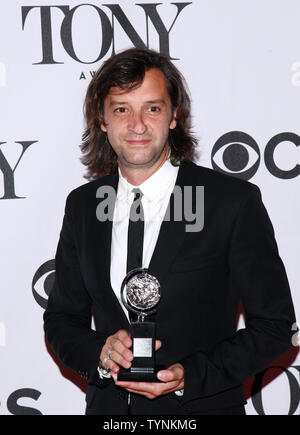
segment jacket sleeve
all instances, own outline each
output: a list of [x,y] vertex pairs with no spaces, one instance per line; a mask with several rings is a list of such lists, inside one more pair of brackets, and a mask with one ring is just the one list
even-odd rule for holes
[[279,256],[272,225],[262,201],[259,189],[251,184],[251,191],[242,202],[235,221],[229,254],[229,261],[231,285],[235,286],[240,295],[246,313],[245,328],[237,331],[232,337],[218,344],[207,354],[198,352],[180,361],[185,370],[185,378],[184,395],[181,400],[184,403],[190,400],[212,395],[239,385],[269,364],[291,346],[292,328],[295,317],[288,281],[284,266]]
[[63,363],[77,372],[84,378],[91,382],[99,378],[97,371],[101,349],[105,342],[106,337],[91,329],[91,300],[82,278],[74,236],[73,220],[71,202],[71,195],[69,195],[66,204],[64,219],[56,254],[55,263],[56,270],[54,286],[49,296],[47,308],[44,314],[44,327],[46,338],[49,343]]

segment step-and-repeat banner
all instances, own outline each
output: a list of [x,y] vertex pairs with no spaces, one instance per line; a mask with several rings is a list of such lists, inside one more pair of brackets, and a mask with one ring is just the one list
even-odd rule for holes
[[[149,1],[114,0],[81,2],[77,0],[1,0],[0,7],[0,244],[1,249],[0,272],[1,301],[0,312],[0,414],[83,414],[85,407],[85,381],[60,363],[45,341],[42,318],[55,273],[54,258],[63,216],[66,196],[72,189],[86,182],[79,149],[83,127],[83,100],[89,81],[101,63],[113,53],[132,46],[149,47],[160,51],[170,57],[186,78],[192,96],[193,112],[193,129],[199,140],[199,164],[251,181],[259,186],[274,227],[281,256],[285,264],[298,318],[300,309],[299,245],[300,195],[300,2],[296,0],[239,0]],[[300,414],[300,361],[296,333],[290,350],[263,371],[244,384],[247,401],[246,414]],[[241,314],[236,327],[242,327],[244,320]]]

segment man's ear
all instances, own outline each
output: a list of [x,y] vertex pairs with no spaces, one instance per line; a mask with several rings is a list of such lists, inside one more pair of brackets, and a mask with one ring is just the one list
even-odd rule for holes
[[177,109],[176,107],[173,111],[173,113],[172,120],[171,120],[169,128],[171,129],[175,129],[175,128],[177,124]]
[[99,120],[100,127],[102,131],[103,132],[107,132],[106,124],[102,115],[101,117],[100,115]]

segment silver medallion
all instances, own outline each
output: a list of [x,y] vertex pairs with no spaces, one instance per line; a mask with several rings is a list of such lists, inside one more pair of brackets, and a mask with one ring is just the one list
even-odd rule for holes
[[160,292],[160,285],[158,280],[153,276],[147,273],[143,272],[133,276],[127,283],[126,288],[126,292],[127,300],[133,307],[143,311],[150,309],[157,305],[161,297]]

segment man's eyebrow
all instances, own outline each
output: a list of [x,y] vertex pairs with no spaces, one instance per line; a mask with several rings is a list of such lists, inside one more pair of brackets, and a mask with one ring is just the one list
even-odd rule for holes
[[109,107],[119,105],[123,105],[127,104],[127,102],[117,101],[111,101],[109,105],[111,106]]
[[[156,99],[154,100],[148,100],[143,103],[146,104],[161,104],[166,105],[166,104],[165,100],[161,99]],[[126,101],[121,101],[114,100],[110,101],[110,106],[123,105],[130,104],[130,103]]]
[[166,105],[166,104],[165,100],[161,99],[156,99],[154,100],[146,101],[146,104],[161,104]]

